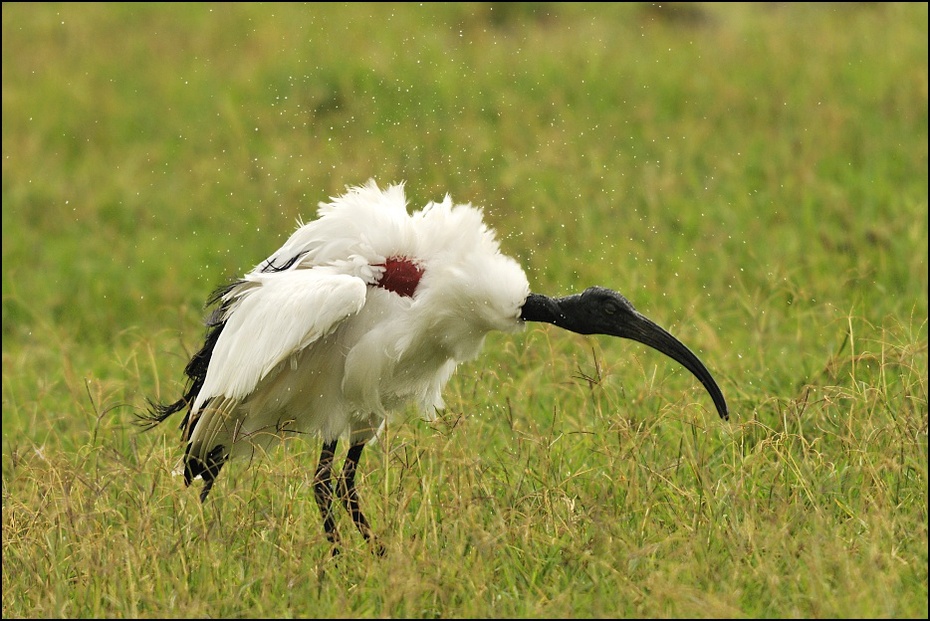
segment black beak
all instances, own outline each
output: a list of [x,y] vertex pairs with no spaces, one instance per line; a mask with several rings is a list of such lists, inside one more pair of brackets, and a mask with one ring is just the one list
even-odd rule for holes
[[544,321],[581,334],[601,334],[630,339],[646,345],[666,355],[688,369],[703,385],[710,395],[721,418],[729,420],[728,408],[722,392],[705,365],[690,349],[664,329],[637,311],[627,299],[618,293],[602,287],[592,287],[579,294],[556,299],[538,294],[530,294],[521,310],[521,318],[525,321]]

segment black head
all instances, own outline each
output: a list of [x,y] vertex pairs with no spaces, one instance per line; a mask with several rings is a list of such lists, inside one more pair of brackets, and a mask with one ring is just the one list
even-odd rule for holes
[[580,334],[602,334],[634,340],[651,347],[680,363],[699,379],[711,396],[722,419],[729,420],[728,407],[719,387],[706,367],[685,345],[661,327],[639,313],[625,297],[614,291],[601,287],[591,287],[581,293],[561,298],[552,298],[538,294],[530,294],[522,307],[521,318],[525,321],[540,321],[549,323]]

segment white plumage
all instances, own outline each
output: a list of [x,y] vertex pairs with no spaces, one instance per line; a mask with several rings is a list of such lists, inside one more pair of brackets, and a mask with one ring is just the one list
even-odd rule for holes
[[[181,427],[187,444],[182,466],[187,484],[197,477],[205,480],[201,498],[205,500],[225,461],[267,450],[276,440],[291,434],[322,437],[323,449],[313,484],[328,538],[336,545],[338,536],[331,507],[334,494],[340,497],[366,540],[372,536],[358,502],[353,478],[362,449],[403,404],[416,401],[427,419],[443,406],[441,391],[460,362],[476,357],[489,331],[517,331],[528,321],[543,321],[582,334],[604,334],[637,340],[679,361],[705,385],[721,417],[729,417],[722,393],[703,363],[677,339],[635,310],[625,297],[606,288],[592,287],[579,294],[556,299],[531,292],[522,268],[502,252],[493,232],[483,223],[481,211],[469,205],[455,205],[449,197],[408,214],[402,184],[381,190],[373,181],[319,206],[317,220],[299,226],[283,246],[239,280],[219,290],[210,301],[218,306],[209,319],[205,343],[184,369],[190,381],[184,396],[174,403],[154,406],[148,422],[154,424],[187,407]],[[338,439],[347,439],[350,446],[341,475],[334,477],[330,471]]]
[[[501,253],[493,232],[483,224],[480,211],[469,205],[454,205],[449,197],[408,215],[402,184],[381,191],[373,181],[319,207],[319,218],[298,228],[283,246],[222,295],[224,329],[217,340],[203,386],[192,407],[191,454],[204,460],[215,446],[224,445],[232,458],[252,453],[256,446],[266,448],[284,432],[321,435],[325,442],[344,436],[352,443],[372,439],[392,410],[410,398],[417,402],[428,419],[443,405],[441,391],[459,362],[476,357],[489,330],[520,330],[520,307],[530,291],[527,280],[517,262]],[[409,259],[423,272],[414,297],[401,295],[377,286],[389,259]],[[267,271],[269,266],[288,266],[280,271]],[[495,275],[475,281],[473,274]]]

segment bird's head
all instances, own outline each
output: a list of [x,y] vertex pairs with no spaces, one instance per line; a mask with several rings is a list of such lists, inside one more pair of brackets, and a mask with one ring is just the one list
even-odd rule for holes
[[691,350],[664,329],[637,311],[625,297],[614,291],[601,287],[592,287],[579,294],[558,298],[532,293],[528,296],[521,309],[521,319],[525,321],[542,321],[581,334],[601,334],[634,340],[653,348],[680,363],[700,380],[711,396],[719,414],[725,420],[729,419],[728,407],[719,387],[706,367]]

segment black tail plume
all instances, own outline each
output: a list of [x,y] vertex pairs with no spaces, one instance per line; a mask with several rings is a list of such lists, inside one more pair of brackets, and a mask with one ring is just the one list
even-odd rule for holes
[[145,430],[150,430],[164,421],[173,414],[187,408],[187,413],[179,426],[184,441],[189,440],[193,429],[190,418],[191,414],[190,408],[196,400],[203,386],[215,346],[226,324],[225,317],[231,301],[222,299],[225,295],[244,281],[238,280],[214,290],[208,300],[207,307],[218,305],[210,314],[205,322],[207,329],[204,345],[192,356],[184,371],[188,379],[188,384],[182,398],[171,403],[161,403],[148,399],[149,408],[146,413],[138,415],[136,423]]

